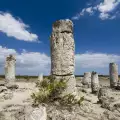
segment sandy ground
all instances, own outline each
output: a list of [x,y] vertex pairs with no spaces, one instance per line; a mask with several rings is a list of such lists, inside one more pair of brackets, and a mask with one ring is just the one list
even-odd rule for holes
[[[10,92],[14,93],[13,94],[13,95],[12,99],[4,100],[0,100],[0,109],[2,109],[6,106],[11,105],[9,104],[13,105],[11,104],[18,105],[25,105],[30,104],[31,100],[31,94],[37,90],[35,86],[35,82],[27,82],[24,81],[20,82],[16,82],[16,83],[19,87],[20,88]],[[90,99],[95,103],[98,99],[97,98],[97,96],[92,95],[92,97],[88,95],[88,96],[87,96],[85,95],[87,94],[83,94],[82,96],[86,96],[87,97],[85,98],[89,97],[87,98]],[[101,82],[99,83],[106,85],[104,86],[109,85],[109,80],[101,80]],[[1,93],[0,96],[1,96],[5,93]],[[78,83],[79,82],[80,78],[79,79],[79,81],[77,78]]]
[[[13,91],[7,91],[7,93],[9,93],[13,94],[13,95],[12,99],[5,100],[3,99],[0,100],[0,110],[1,110],[7,106],[11,105],[15,105],[16,106],[17,105],[22,106],[23,105],[27,105],[31,103],[31,94],[36,90],[35,85],[35,83],[33,82],[16,82],[15,85],[16,83],[19,87],[20,88]],[[4,93],[1,93],[0,96],[2,97]]]
[[[0,112],[5,112],[7,113],[9,111],[14,111],[20,109],[21,105],[22,107],[24,106],[31,105],[32,103],[31,94],[36,91],[37,91],[37,89],[35,85],[36,85],[35,82],[28,82],[23,81],[19,82],[16,82],[16,84],[20,87],[17,89],[12,91],[10,90],[7,91],[7,93],[9,93],[13,95],[14,96],[10,98],[12,99],[6,99],[8,100],[2,99],[2,97],[5,93],[6,92],[0,93]],[[86,103],[85,101],[85,105],[87,102],[88,106],[82,108],[85,109],[85,112],[88,110],[91,110],[92,112],[91,116],[93,114],[97,115],[95,116],[100,116],[107,110],[103,108],[102,108],[100,104],[97,104],[98,98],[96,95],[92,94],[91,93],[91,89],[87,89],[87,91],[85,92],[80,92],[82,91],[79,92],[80,96],[84,96]],[[107,78],[100,78],[100,84],[103,86],[109,86],[109,79]],[[84,117],[81,115],[81,120],[88,120],[88,119]],[[82,78],[77,78],[77,84],[79,84],[79,83],[81,79]],[[14,119],[10,118],[10,119],[9,118],[6,120],[14,120]],[[87,101],[91,101],[90,102],[88,105]],[[0,119],[0,120],[4,120],[5,119]],[[15,120],[18,120],[16,118]],[[90,104],[90,109],[89,107]],[[24,119],[19,119],[22,120]],[[78,118],[77,120],[79,120]],[[93,120],[92,118],[91,120]],[[82,113],[83,114],[84,112]],[[83,118],[85,119],[82,119]]]

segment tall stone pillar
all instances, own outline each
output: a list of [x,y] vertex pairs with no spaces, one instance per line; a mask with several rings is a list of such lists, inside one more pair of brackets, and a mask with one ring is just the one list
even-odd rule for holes
[[43,74],[39,74],[38,78],[38,82],[42,82],[43,80]]
[[92,93],[98,93],[100,87],[98,74],[96,72],[92,72],[91,85]]
[[109,67],[110,79],[110,87],[113,88],[117,86],[118,78],[118,65],[114,63],[110,63]]
[[67,19],[68,20],[62,20],[56,21],[53,25],[53,29],[51,37],[51,71],[52,77],[56,80],[61,80],[61,79],[67,82],[67,87],[65,91],[65,94],[69,94],[77,92],[76,91],[76,82],[74,74],[75,57],[74,55],[75,47],[73,35],[73,25],[72,21]]
[[15,81],[15,66],[16,60],[14,56],[13,55],[9,55],[6,59],[5,68],[5,79],[7,83],[11,83]]
[[87,72],[83,74],[85,75],[84,76],[82,82],[83,85],[88,85],[86,86],[91,87],[91,72]]

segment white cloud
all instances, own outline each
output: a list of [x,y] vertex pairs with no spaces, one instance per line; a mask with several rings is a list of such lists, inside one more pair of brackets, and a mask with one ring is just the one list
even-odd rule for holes
[[28,25],[24,24],[21,20],[17,19],[14,18],[10,13],[6,13],[0,12],[0,31],[4,33],[9,37],[13,37],[19,40],[30,41],[30,42],[34,41],[38,41],[38,36],[35,34],[31,33],[27,30],[29,27]]
[[[43,73],[45,75],[49,75],[50,73],[50,66],[51,62],[50,61],[50,57],[47,55],[43,53],[37,52],[28,52],[25,50],[22,51],[22,53],[18,53],[16,50],[12,49],[10,49],[0,46],[0,74],[4,74],[4,69],[5,59],[9,54],[13,54],[15,55],[17,60],[16,63],[16,72],[17,74],[30,75],[38,75],[39,73]],[[108,69],[109,63],[114,62],[120,65],[120,55],[109,54],[101,53],[87,53],[89,52],[81,54],[76,54],[75,56],[75,60],[76,64],[75,66],[76,74],[80,74],[85,70],[84,72],[96,70],[100,72],[101,73],[108,74],[109,68]]]
[[49,74],[50,74],[50,57],[43,53],[35,52],[24,52],[20,54],[19,53],[16,57],[17,61],[17,69],[19,72],[20,74],[22,70],[25,71],[26,74],[36,74],[36,75],[40,73]]
[[93,12],[93,8],[91,7],[87,8],[86,7],[86,12],[90,14],[94,13]]
[[[78,14],[80,15],[76,14],[78,15],[71,18],[74,20],[79,20],[81,16],[83,16],[87,13],[90,15],[92,15],[96,12],[100,13],[99,14],[99,18],[102,20],[111,19],[111,20],[116,18],[117,16],[117,14],[112,12],[114,11],[113,10],[117,8],[117,7],[120,3],[120,0],[102,0],[104,1],[100,2],[101,3],[95,6],[90,5],[92,6],[87,8],[82,9],[82,11]],[[74,19],[75,18],[77,19]]]
[[103,68],[109,65],[109,63],[114,62],[120,62],[120,56],[118,55],[107,54],[99,53],[86,53],[82,54],[78,54],[75,56],[76,60],[77,67],[80,63],[80,66],[83,68]]
[[80,16],[78,13],[77,15],[72,17],[72,20],[79,20]]
[[99,18],[103,19],[101,20],[110,19],[115,19],[116,17],[115,13],[114,15],[111,15],[110,11],[111,12],[117,7],[120,2],[119,0],[104,0],[104,2],[100,3],[97,7],[99,12],[100,12]]
[[82,74],[85,72],[90,72],[95,71],[99,73],[100,74],[109,74],[109,63],[114,62],[118,64],[120,69],[120,55],[109,54],[101,53],[87,53],[89,52],[82,54],[76,54],[75,59],[76,59],[76,63],[75,72],[77,75]]
[[23,51],[22,53],[18,53],[16,50],[12,49],[5,48],[1,46],[0,47],[0,64],[1,68],[0,71],[2,75],[4,73],[4,69],[5,59],[9,54],[14,54],[16,57],[16,68],[17,74],[33,75],[38,75],[40,73],[49,74],[50,72],[50,57],[43,53],[35,52],[28,52],[24,50]]
[[85,8],[83,9],[82,10],[79,15],[82,16],[85,14],[86,9]]
[[107,19],[111,16],[107,13],[100,13],[99,18],[103,20]]
[[105,0],[98,5],[98,10],[103,13],[109,12],[116,8],[116,7],[120,2],[119,0]]
[[83,10],[78,14],[72,17],[72,20],[79,20],[80,17],[85,15],[85,13],[89,13],[87,14],[91,15],[95,12],[94,11],[92,7],[88,7],[88,8],[81,9]]

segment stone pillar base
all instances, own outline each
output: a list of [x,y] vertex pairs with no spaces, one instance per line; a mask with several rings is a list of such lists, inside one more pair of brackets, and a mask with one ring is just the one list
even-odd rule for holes
[[97,84],[93,84],[92,86],[91,84],[92,93],[98,93],[100,86]]
[[52,75],[52,79],[58,81],[62,80],[65,81],[67,86],[65,90],[63,91],[62,96],[64,96],[70,94],[77,95],[77,91],[76,84],[75,76],[74,75],[62,76]]

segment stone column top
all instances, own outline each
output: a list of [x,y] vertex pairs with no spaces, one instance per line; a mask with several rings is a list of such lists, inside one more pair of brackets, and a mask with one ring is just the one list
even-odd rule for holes
[[114,63],[110,63],[110,65],[117,65],[117,64],[113,62]]
[[6,56],[6,61],[10,61],[15,60],[16,62],[15,56],[11,54],[7,57]]
[[91,75],[91,72],[85,72],[84,75],[87,75],[85,74],[89,75],[88,74]]
[[98,73],[93,71],[92,74],[93,75],[97,74]]
[[66,32],[69,33],[73,33],[73,22],[71,20],[67,19],[63,20],[60,20],[56,21],[53,25],[53,32],[57,32],[61,33],[64,32],[62,33]]

